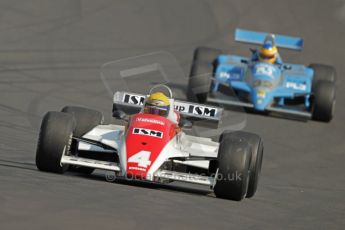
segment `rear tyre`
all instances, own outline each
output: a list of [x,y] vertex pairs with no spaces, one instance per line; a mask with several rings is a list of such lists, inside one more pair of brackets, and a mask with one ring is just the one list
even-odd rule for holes
[[207,99],[207,96],[210,90],[211,84],[211,80],[213,73],[213,66],[210,64],[201,62],[197,62],[192,65],[189,81],[188,88],[188,96],[190,100],[195,101],[201,103],[205,103]]
[[36,155],[36,165],[39,170],[49,172],[60,173],[64,173],[68,169],[68,165],[61,166],[60,164],[62,155],[69,150],[71,144],[73,131],[75,127],[75,121],[72,115],[58,112],[48,112],[44,117],[41,125],[37,148]]
[[336,82],[336,72],[334,67],[332,66],[321,64],[310,64],[309,67],[313,69],[314,73],[312,85],[313,90],[314,89],[318,82],[321,81],[328,81],[334,83]]
[[[76,123],[76,127],[74,132],[74,136],[78,138],[82,137],[84,135],[98,125],[102,124],[104,119],[102,113],[98,111],[86,108],[75,106],[67,106],[62,109],[62,112],[70,114],[75,118]],[[79,166],[70,166],[70,171],[85,174],[91,174],[94,170],[95,169],[87,167]]]
[[216,60],[219,55],[221,54],[221,50],[212,48],[204,47],[199,47],[195,49],[194,53],[193,62],[201,62],[208,63],[213,65],[216,64]]
[[242,200],[246,195],[248,189],[249,175],[249,171],[251,152],[250,146],[244,141],[240,134],[226,133],[222,135],[222,140],[220,144],[218,156],[218,174],[216,183],[214,187],[214,192],[217,197],[222,198],[238,201]]
[[320,121],[329,122],[333,118],[335,106],[335,87],[334,83],[327,81],[319,81],[315,86],[314,90],[313,91],[312,113],[313,119]]

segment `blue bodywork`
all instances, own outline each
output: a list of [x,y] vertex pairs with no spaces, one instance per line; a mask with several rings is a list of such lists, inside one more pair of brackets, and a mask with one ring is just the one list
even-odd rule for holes
[[[268,33],[252,31],[237,28],[235,31],[235,40],[240,42],[244,42],[254,44],[263,44],[267,37]],[[275,34],[274,37],[274,41],[276,46],[289,49],[297,50],[301,51],[303,46],[303,39],[296,37],[287,36],[283,35]]]
[[[220,84],[229,86],[238,94],[245,95],[245,99],[247,103],[251,103],[256,110],[263,111],[270,107],[276,107],[285,109],[287,99],[303,98],[303,102],[306,110],[310,111],[310,105],[309,98],[311,94],[312,81],[314,73],[312,69],[303,65],[283,63],[281,59],[277,63],[272,64],[255,60],[255,51],[253,57],[249,58],[233,55],[220,55],[217,59],[217,65],[215,71],[215,77],[210,91],[214,93],[218,91]],[[236,30],[235,36],[236,40],[260,44],[262,44],[267,36],[265,33]],[[290,37],[285,37],[278,34],[273,37],[280,39],[274,41],[278,47],[282,47],[299,50],[304,41],[302,39]]]

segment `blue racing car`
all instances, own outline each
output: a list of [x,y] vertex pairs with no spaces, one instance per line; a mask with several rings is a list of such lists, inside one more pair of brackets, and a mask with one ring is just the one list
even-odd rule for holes
[[197,48],[194,53],[194,58],[189,80],[188,93],[190,99],[203,103],[207,102],[235,106],[239,106],[253,109],[260,112],[275,113],[286,115],[290,115],[296,118],[313,119],[321,121],[329,121],[333,118],[335,103],[335,85],[336,75],[335,68],[331,66],[320,64],[312,64],[308,66],[297,64],[284,63],[278,52],[278,48],[285,48],[295,50],[302,50],[303,42],[301,38],[251,31],[240,29],[236,29],[235,34],[235,40],[238,41],[261,45],[260,49],[251,49],[252,54],[251,57],[245,57],[234,55],[223,54],[220,50],[211,48],[201,47]]

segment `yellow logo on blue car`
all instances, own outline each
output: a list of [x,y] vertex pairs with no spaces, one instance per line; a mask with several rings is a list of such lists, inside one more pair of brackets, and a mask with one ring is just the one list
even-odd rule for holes
[[258,90],[257,93],[257,97],[259,97],[264,98],[266,95],[266,91],[264,90]]

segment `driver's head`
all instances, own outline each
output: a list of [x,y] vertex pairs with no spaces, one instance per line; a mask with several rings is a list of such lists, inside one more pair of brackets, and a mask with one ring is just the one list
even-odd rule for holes
[[169,99],[164,93],[160,92],[154,92],[156,93],[152,93],[146,100],[144,108],[144,113],[149,114],[151,114],[163,116],[168,116],[170,108],[170,103]]
[[259,52],[259,61],[271,63],[272,64],[276,62],[278,54],[278,50],[276,46],[275,46],[270,43],[265,43],[261,48]]

